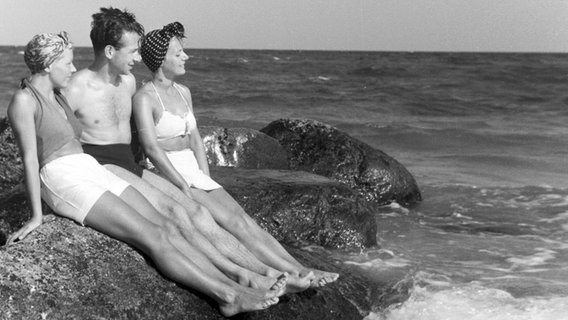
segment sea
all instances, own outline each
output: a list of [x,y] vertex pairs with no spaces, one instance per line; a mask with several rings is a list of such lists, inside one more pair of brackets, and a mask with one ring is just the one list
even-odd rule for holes
[[[178,80],[191,89],[198,124],[261,129],[272,121],[283,118],[307,118],[326,123],[392,156],[413,174],[422,192],[423,202],[408,208],[395,203],[376,209],[379,247],[355,252],[326,250],[332,259],[377,281],[396,279],[400,288],[408,293],[403,300],[388,306],[372,301],[373,309],[365,320],[512,319],[568,320],[568,54],[557,53],[368,52],[232,50],[188,49],[187,74]],[[27,72],[20,47],[0,47],[0,117],[5,116],[8,103],[20,80]],[[85,68],[93,57],[90,48],[76,48],[75,53],[76,68]],[[133,69],[139,83],[150,77],[142,64]]]

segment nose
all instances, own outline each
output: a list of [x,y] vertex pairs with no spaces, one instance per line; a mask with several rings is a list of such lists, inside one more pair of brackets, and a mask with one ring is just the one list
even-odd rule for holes
[[71,73],[73,73],[77,71],[77,70],[74,64],[71,64]]
[[138,63],[141,62],[142,59],[140,54],[139,51],[136,51],[134,55],[134,61]]

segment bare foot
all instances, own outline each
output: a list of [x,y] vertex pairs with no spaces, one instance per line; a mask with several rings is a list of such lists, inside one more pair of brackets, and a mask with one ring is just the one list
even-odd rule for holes
[[285,272],[278,277],[276,282],[270,287],[270,290],[275,291],[280,291],[284,292],[284,290],[287,284],[288,278],[288,273]]
[[262,290],[255,290],[258,292],[253,292],[249,290],[240,290],[237,294],[227,296],[224,302],[220,302],[219,305],[220,312],[226,317],[230,317],[239,313],[266,309],[279,301],[278,297],[271,294],[264,294],[264,295],[257,293]]
[[263,276],[256,274],[251,274],[245,277],[239,277],[238,283],[243,286],[252,288],[256,289],[276,291],[281,292],[276,296],[282,296],[285,292],[285,288],[287,284],[288,280],[288,273],[284,272],[277,277],[269,277]]
[[290,293],[294,293],[303,291],[310,287],[311,282],[315,279],[315,274],[311,271],[310,271],[303,274],[295,275],[290,275],[288,281],[286,289],[286,292]]
[[339,274],[337,273],[329,272],[313,269],[314,275],[315,273],[315,277],[313,280],[310,285],[310,287],[322,287],[330,283],[334,282],[339,278]]

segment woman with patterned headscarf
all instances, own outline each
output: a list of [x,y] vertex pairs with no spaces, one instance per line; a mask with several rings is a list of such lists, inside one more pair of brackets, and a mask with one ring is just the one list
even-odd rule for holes
[[[24,58],[32,76],[22,81],[22,88],[15,93],[8,108],[8,116],[19,147],[24,166],[26,190],[32,211],[31,219],[8,239],[7,244],[22,240],[42,223],[42,213],[41,198],[57,214],[93,228],[112,237],[130,244],[148,255],[163,274],[185,286],[197,289],[215,299],[224,315],[231,316],[239,312],[264,309],[278,302],[278,296],[284,293],[285,280],[277,283],[272,290],[263,290],[246,287],[227,277],[205,258],[200,251],[189,244],[170,220],[163,216],[133,187],[108,171],[91,156],[84,153],[79,140],[82,128],[60,90],[68,85],[71,76],[76,70],[73,64],[73,50],[66,33],[56,34],[41,34],[33,37],[26,47]],[[196,260],[205,261],[206,265],[196,264]]]
[[176,77],[186,74],[185,63],[188,57],[183,48],[184,28],[179,22],[173,22],[158,30],[153,30],[146,35],[141,45],[140,51],[142,59],[152,73],[152,80],[144,84],[135,95],[133,99],[133,113],[138,128],[139,140],[146,154],[153,165],[175,185],[191,198],[208,208],[218,223],[231,233],[264,263],[280,271],[290,273],[288,285],[302,288],[323,286],[337,279],[339,274],[307,268],[290,255],[276,239],[258,225],[230,195],[216,182],[210,176],[204,147],[194,116],[191,95],[187,87],[175,82]]

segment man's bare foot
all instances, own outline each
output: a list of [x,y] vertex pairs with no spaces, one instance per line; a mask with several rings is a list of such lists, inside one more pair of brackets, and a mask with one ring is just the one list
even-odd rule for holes
[[[226,317],[230,317],[239,313],[266,309],[275,304],[280,300],[272,294],[266,294],[262,295],[257,292],[253,292],[249,290],[240,290],[237,294],[232,295],[228,294],[225,298],[226,301],[219,302],[219,306],[220,312]],[[255,291],[261,291],[260,289]]]
[[322,287],[330,283],[334,282],[339,278],[339,274],[337,273],[329,272],[313,269],[315,276],[310,285],[310,287],[314,288],[317,287]]
[[285,288],[287,284],[288,280],[288,273],[283,273],[276,277],[267,277],[255,274],[252,274],[246,277],[239,277],[238,283],[243,286],[252,288],[256,289],[265,290],[278,291],[281,293],[276,296],[282,296],[285,292]]
[[308,272],[299,274],[300,275],[290,275],[287,283],[286,290],[287,293],[295,293],[303,291],[309,288],[311,283],[315,277],[314,273],[311,271]]

